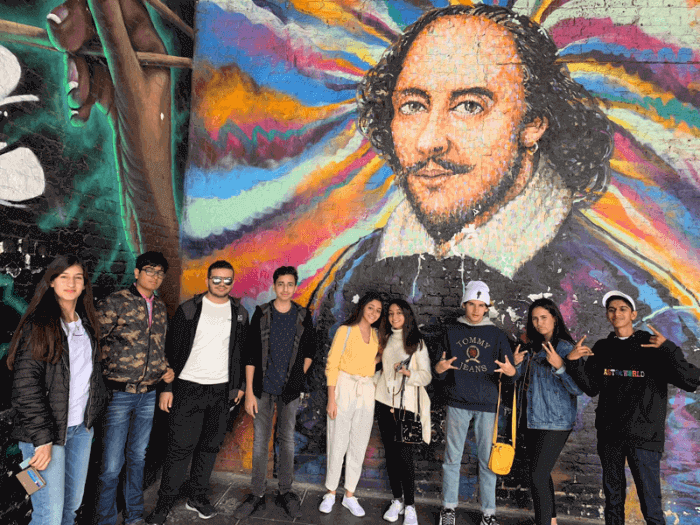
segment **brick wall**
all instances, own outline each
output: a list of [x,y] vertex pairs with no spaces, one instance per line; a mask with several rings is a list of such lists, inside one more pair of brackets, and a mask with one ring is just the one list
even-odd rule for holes
[[[29,148],[42,170],[23,173],[0,167],[0,316],[11,321],[0,330],[3,351],[45,265],[58,251],[77,250],[93,267],[97,297],[129,284],[135,255],[143,249],[161,249],[175,263],[162,290],[170,307],[202,290],[206,266],[218,258],[229,258],[237,269],[234,290],[249,310],[272,297],[271,274],[278,265],[293,264],[300,268],[299,302],[310,305],[326,344],[351,307],[354,296],[370,289],[410,298],[429,338],[436,326],[457,316],[462,288],[469,278],[481,278],[491,284],[496,322],[515,338],[522,329],[522,315],[534,295],[549,294],[560,304],[575,337],[598,339],[608,330],[598,308],[603,291],[618,286],[639,300],[641,319],[651,320],[696,363],[700,328],[698,302],[700,187],[699,183],[697,6],[615,0],[587,3],[517,4],[518,11],[535,19],[550,34],[571,77],[591,93],[612,125],[614,149],[609,160],[609,178],[601,192],[570,212],[553,249],[536,254],[518,275],[502,275],[478,257],[433,257],[423,254],[396,261],[372,259],[382,229],[402,199],[393,172],[358,132],[354,90],[385,49],[420,14],[419,9],[395,2],[363,1],[361,14],[346,3],[328,1],[314,4],[302,13],[294,2],[232,3],[228,11],[212,1],[197,5],[198,50],[192,85],[188,76],[173,75],[172,168],[150,186],[124,172],[109,119],[96,110],[83,126],[71,113],[66,58],[61,53],[28,45],[38,41],[0,29],[1,45],[17,59],[21,72],[15,87],[7,55],[3,55],[0,95],[37,97],[1,106],[0,141],[14,150]],[[699,457],[697,395],[671,392],[662,489],[669,520],[696,520],[699,486],[693,475]],[[600,467],[594,451],[594,402],[581,397],[577,426],[554,472],[562,513],[600,518]],[[325,400],[323,376],[324,345],[313,370],[313,394],[299,414],[299,479],[321,482],[325,473]],[[15,0],[0,6],[0,19],[42,28],[56,2]],[[239,471],[249,469],[250,427],[241,414],[219,460],[223,467]],[[439,431],[434,444],[421,450],[419,491],[429,493],[440,489],[442,446]],[[513,474],[503,479],[498,492],[504,505],[528,505],[522,459],[517,460]],[[368,452],[364,486],[386,488],[381,444],[375,434]],[[151,13],[171,53],[194,48],[190,38]],[[465,455],[463,499],[475,501],[475,457]],[[493,243],[487,252],[517,255],[521,247]],[[193,2],[172,2],[189,23],[193,22]],[[173,193],[174,209],[164,213],[156,197]],[[547,210],[520,225],[547,223]],[[194,94],[191,128],[187,123],[190,88]],[[190,131],[188,174],[182,179],[188,150],[185,134]],[[639,516],[638,503],[630,501],[629,515]],[[180,253],[184,262],[181,282],[177,280]],[[187,197],[181,214],[179,195]]]
[[[634,297],[639,306],[639,329],[648,321],[681,346],[692,363],[699,364],[700,312],[698,305],[700,186],[698,96],[694,78],[698,76],[697,6],[619,0],[558,3],[516,2],[513,9],[538,23],[557,49],[554,71],[566,67],[566,77],[544,97],[550,113],[547,133],[540,138],[536,173],[548,180],[538,198],[516,203],[489,233],[460,231],[443,250],[433,249],[416,224],[430,223],[425,217],[398,214],[405,199],[400,176],[359,132],[356,89],[387,48],[430,5],[363,1],[361,16],[350,4],[339,2],[248,4],[209,2],[198,4],[199,52],[194,63],[194,91],[189,166],[185,181],[186,207],[181,244],[185,259],[182,284],[184,297],[202,291],[205,268],[218,258],[230,258],[237,272],[233,292],[252,313],[255,305],[273,298],[271,277],[275,267],[291,264],[300,268],[299,303],[311,306],[323,342],[313,372],[313,394],[298,416],[298,478],[322,483],[325,472],[325,402],[323,366],[330,339],[362,293],[372,290],[409,299],[429,340],[441,324],[458,317],[464,284],[472,278],[488,282],[494,302],[491,319],[514,339],[521,335],[528,304],[544,294],[559,304],[572,335],[594,343],[610,330],[599,303],[606,290],[620,289]],[[671,521],[697,520],[700,486],[691,474],[699,457],[697,395],[671,391],[663,481],[665,509]],[[595,451],[594,402],[582,395],[576,427],[554,471],[561,514],[601,518],[602,501],[599,462]],[[462,187],[466,196],[490,173],[484,166],[511,162],[503,154],[518,129],[492,136],[500,121],[488,121],[489,103],[476,100],[472,109],[479,115],[459,125],[447,120],[429,130],[446,140],[436,145],[449,161],[462,160],[473,168]],[[221,468],[248,471],[253,430],[242,414],[220,459]],[[573,105],[555,96],[572,80],[590,92],[606,126],[584,130]],[[419,491],[435,493],[440,487],[443,444],[439,434],[434,445],[421,451]],[[503,505],[529,506],[524,460],[520,456],[512,475],[502,479],[498,493]],[[581,165],[583,178],[601,167],[594,192],[579,187],[569,208],[558,189],[555,176],[568,177]],[[381,443],[373,436],[362,481],[365,487],[386,487]],[[464,70],[449,66],[437,44],[423,61],[425,80],[453,79]],[[379,110],[367,118],[392,132],[385,144],[401,136],[405,149],[412,138],[391,127],[396,114]],[[461,498],[475,502],[475,458],[466,455]],[[449,193],[435,183],[434,210],[451,202],[459,210],[459,188]],[[463,45],[475,55],[489,49],[489,42],[470,48],[479,35],[471,34]],[[611,139],[609,151],[599,152],[592,144],[603,135]],[[630,481],[629,517],[640,517]],[[483,70],[513,62],[481,60]],[[581,140],[592,142],[568,149],[561,142]],[[401,219],[405,227],[391,234],[391,226]],[[428,112],[427,101],[410,107]],[[545,44],[533,60],[544,59]],[[542,71],[533,67],[528,74],[538,77]],[[429,345],[436,359],[440,347]]]
[[[70,71],[70,60],[79,60],[53,48],[60,39],[51,40],[40,31],[57,27],[55,22],[47,22],[47,15],[61,4],[56,1],[11,0],[0,5],[0,319],[0,475],[2,496],[0,506],[0,523],[28,523],[30,506],[13,476],[22,457],[9,436],[11,421],[9,409],[11,378],[5,359],[10,340],[47,264],[59,253],[75,253],[84,258],[91,272],[96,301],[132,282],[135,257],[147,249],[163,251],[172,266],[160,290],[172,313],[179,302],[179,219],[174,208],[159,207],[164,200],[180,206],[184,165],[186,159],[190,88],[190,72],[173,69],[168,97],[172,94],[172,107],[152,108],[162,112],[161,122],[172,122],[172,150],[149,151],[149,158],[166,157],[169,168],[160,173],[161,182],[151,179],[146,185],[131,165],[124,165],[117,152],[125,153],[127,140],[113,130],[127,131],[135,123],[127,121],[118,129],[105,113],[94,107],[89,117],[76,101],[85,94],[110,89],[111,78],[104,77],[85,92],[68,83],[77,79]],[[153,12],[152,16],[170,54],[192,54],[192,39]],[[100,454],[93,454],[86,494],[86,508],[92,505]],[[155,448],[148,455],[148,483],[152,482],[162,459],[162,448]],[[172,2],[178,14],[192,26],[194,2]],[[154,438],[163,440],[164,421],[158,418]],[[104,59],[93,59],[90,72],[106,67]],[[90,507],[80,517],[92,524]],[[55,12],[62,16],[74,16],[70,10]],[[80,68],[82,85],[86,86],[85,70]]]

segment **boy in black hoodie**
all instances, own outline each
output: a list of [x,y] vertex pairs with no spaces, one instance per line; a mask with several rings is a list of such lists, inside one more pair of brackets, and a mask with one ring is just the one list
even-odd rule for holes
[[[620,291],[610,291],[603,297],[607,318],[615,330],[607,338],[597,342],[592,349],[581,345],[567,356],[567,370],[584,392],[591,397],[600,395],[596,412],[596,427],[598,431],[598,447],[603,473],[603,486],[606,500],[604,513],[606,525],[624,524],[625,482],[625,460],[627,460],[635,482],[642,512],[647,524],[665,524],[660,487],[660,462],[664,446],[668,382],[686,391],[694,391],[700,384],[700,369],[685,360],[682,350],[650,325],[646,325],[653,333],[634,330],[633,322],[637,317],[634,300]],[[579,358],[584,356],[592,356],[584,362]]]
[[512,363],[513,357],[511,347],[506,334],[494,325],[485,315],[489,308],[490,298],[488,285],[480,281],[470,281],[466,287],[462,302],[465,309],[465,316],[459,318],[457,323],[446,327],[444,333],[444,351],[441,359],[434,367],[440,378],[447,380],[446,446],[443,467],[443,500],[439,525],[455,525],[455,509],[458,503],[459,482],[461,462],[470,421],[473,419],[478,452],[480,496],[481,508],[483,515],[481,525],[497,525],[495,496],[497,476],[488,468],[498,397],[498,380],[502,377],[512,383],[517,372]]

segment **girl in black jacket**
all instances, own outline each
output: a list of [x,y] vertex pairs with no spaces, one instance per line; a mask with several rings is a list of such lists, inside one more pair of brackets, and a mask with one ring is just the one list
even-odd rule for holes
[[33,511],[31,524],[73,525],[77,510],[81,504],[87,472],[93,433],[92,426],[105,401],[106,392],[102,379],[99,350],[96,343],[99,339],[99,329],[90,280],[84,263],[75,255],[63,255],[53,260],[43,275],[11,341],[7,362],[13,372],[12,405],[16,412],[13,435],[18,441],[24,460],[41,472],[47,486],[31,495]]

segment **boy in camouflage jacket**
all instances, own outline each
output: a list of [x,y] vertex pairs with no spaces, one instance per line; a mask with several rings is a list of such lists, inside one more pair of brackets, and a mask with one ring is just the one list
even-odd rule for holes
[[160,287],[169,264],[160,252],[147,252],[137,257],[135,273],[136,282],[130,287],[112,294],[98,305],[101,328],[101,348],[104,358],[105,383],[112,392],[112,399],[108,407],[104,423],[103,448],[96,522],[100,525],[115,525],[117,518],[116,496],[120,473],[126,458],[125,508],[124,523],[128,525],[143,520],[143,481],[146,450],[150,437],[156,400],[156,385],[161,379],[170,382],[175,377],[165,358],[165,342],[168,320],[165,303],[154,292]]

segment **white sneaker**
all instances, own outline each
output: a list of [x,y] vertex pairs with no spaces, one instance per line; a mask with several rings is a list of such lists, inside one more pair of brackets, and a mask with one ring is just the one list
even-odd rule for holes
[[353,515],[357,517],[361,517],[365,516],[365,512],[356,497],[349,497],[345,495],[341,504],[348,509]]
[[418,525],[416,510],[414,505],[409,505],[405,507],[405,515],[403,525]]
[[320,512],[327,514],[331,512],[335,503],[336,495],[331,493],[328,493],[323,496],[319,509]]
[[404,514],[404,506],[403,502],[399,499],[392,499],[390,506],[384,514],[383,519],[390,522],[397,522],[399,515]]

